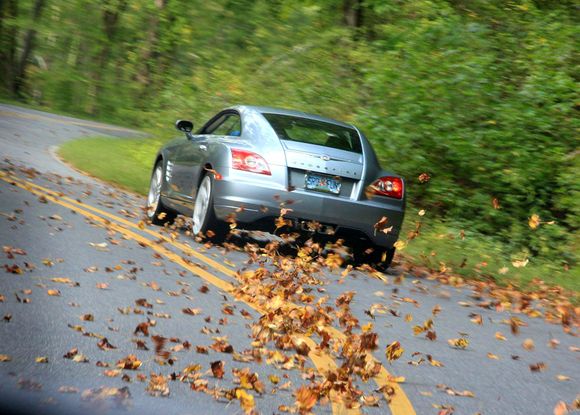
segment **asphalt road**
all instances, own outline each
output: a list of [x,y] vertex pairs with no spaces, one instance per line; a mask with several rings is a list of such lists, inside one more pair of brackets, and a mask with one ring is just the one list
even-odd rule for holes
[[[281,413],[280,405],[293,406],[297,388],[323,378],[319,374],[343,362],[336,353],[297,355],[291,350],[282,351],[290,361],[271,362],[277,348],[272,342],[257,356],[251,328],[261,315],[252,299],[236,300],[228,290],[236,283],[235,270],[256,268],[244,251],[205,246],[192,240],[185,226],[172,232],[141,223],[143,199],[86,177],[56,160],[53,149],[66,140],[97,134],[125,137],[138,134],[126,129],[0,104],[0,241],[3,248],[0,270],[0,408],[33,413],[100,413],[104,412],[204,414],[215,412],[240,414],[243,397],[231,400],[191,388],[194,379],[212,389],[231,390],[240,386],[231,370],[247,368],[259,375],[265,393],[247,389],[259,413]],[[476,294],[470,285],[450,286],[433,279],[403,274],[403,267],[394,267],[387,283],[363,272],[325,269],[315,275],[322,285],[307,291],[316,298],[328,296],[327,304],[334,306],[341,293],[352,291],[351,313],[362,327],[372,322],[379,344],[373,355],[391,375],[405,378],[401,384],[382,376],[397,390],[389,405],[375,382],[352,377],[363,394],[379,397],[379,406],[363,406],[349,413],[380,414],[552,414],[558,401],[571,403],[580,391],[579,337],[564,332],[561,325],[545,322],[543,303],[536,302],[537,315],[519,312],[508,305],[487,307],[488,297]],[[414,333],[412,327],[432,318],[435,341]],[[397,340],[405,350],[401,358],[389,363],[385,355],[386,346]],[[345,406],[323,402],[312,408],[314,413],[341,413]],[[133,353],[140,364],[137,370],[117,369],[117,362]],[[168,395],[163,385],[156,391],[150,374],[167,376]],[[224,379],[215,378],[211,362],[224,361]],[[466,338],[470,344],[464,349],[451,347],[447,339]],[[518,334],[511,333],[509,322],[514,316],[522,321]],[[234,353],[219,351],[215,338],[232,346]],[[160,353],[156,353],[154,335],[166,338]],[[134,330],[139,324],[149,321],[148,336]],[[342,330],[335,321],[333,336],[340,341]],[[187,366],[194,375],[180,380]],[[197,346],[210,347],[207,354],[198,352]],[[62,357],[74,348],[78,349],[76,356]],[[443,365],[429,364],[426,354]],[[101,344],[104,336],[114,350]],[[527,338],[535,347],[522,347]],[[189,307],[194,315],[182,312]]]

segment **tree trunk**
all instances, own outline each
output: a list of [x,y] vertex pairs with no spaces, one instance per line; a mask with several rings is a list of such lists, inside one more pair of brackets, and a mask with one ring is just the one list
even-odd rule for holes
[[16,47],[17,31],[15,26],[7,26],[6,23],[15,20],[18,16],[17,0],[0,0],[0,76],[4,84],[5,89],[11,91],[15,75],[16,55]]
[[22,87],[24,86],[26,75],[26,67],[30,58],[30,56],[34,47],[34,43],[36,34],[36,26],[41,16],[45,4],[45,0],[36,0],[34,4],[33,12],[32,27],[27,31],[24,39],[22,55],[16,64],[15,74],[14,75],[12,85],[12,91],[16,97],[20,97],[22,93]]
[[156,49],[159,39],[159,34],[160,16],[167,5],[169,0],[155,0],[154,3],[157,9],[156,13],[152,14],[149,20],[145,43],[140,59],[140,63],[141,65],[137,75],[137,81],[142,85],[140,96],[141,99],[146,98],[152,86],[153,81],[152,74],[157,66],[158,56]]
[[362,26],[363,22],[363,0],[343,0],[343,16],[345,24],[350,27],[358,28]]
[[125,10],[127,6],[127,0],[119,0],[116,8],[110,7],[109,1],[103,1],[104,8],[102,18],[104,29],[104,33],[106,38],[102,47],[96,58],[96,70],[93,77],[94,81],[93,100],[89,105],[88,112],[92,114],[96,114],[98,101],[102,94],[103,90],[103,76],[106,70],[118,28],[118,22],[121,15]]

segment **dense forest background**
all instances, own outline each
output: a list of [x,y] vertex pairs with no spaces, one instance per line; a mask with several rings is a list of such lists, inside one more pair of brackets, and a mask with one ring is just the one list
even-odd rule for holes
[[[64,112],[85,115],[151,130],[168,129],[175,118],[189,117],[198,124],[220,108],[240,103],[286,107],[323,114],[359,125],[374,144],[384,166],[407,176],[410,206],[425,209],[432,218],[498,241],[507,255],[543,257],[566,269],[577,261],[580,204],[578,142],[578,4],[570,0],[224,0],[202,1],[168,0],[0,0],[0,73],[3,95]],[[540,226],[529,221],[533,214],[540,216]],[[423,172],[432,178],[427,182],[417,180]]]

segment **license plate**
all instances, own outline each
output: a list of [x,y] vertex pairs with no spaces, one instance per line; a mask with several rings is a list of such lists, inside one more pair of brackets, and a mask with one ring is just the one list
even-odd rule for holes
[[307,173],[305,177],[305,187],[306,189],[324,192],[335,194],[339,194],[341,187],[341,182],[339,178],[309,173]]

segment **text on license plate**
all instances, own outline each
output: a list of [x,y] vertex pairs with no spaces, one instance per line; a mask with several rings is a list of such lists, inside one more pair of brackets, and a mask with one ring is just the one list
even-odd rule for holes
[[341,182],[339,178],[332,177],[307,173],[305,179],[305,187],[306,189],[338,194],[340,193],[341,186]]

